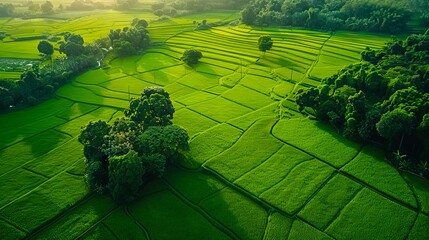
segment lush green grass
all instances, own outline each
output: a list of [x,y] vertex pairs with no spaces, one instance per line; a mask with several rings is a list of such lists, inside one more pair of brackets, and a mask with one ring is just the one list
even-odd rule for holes
[[363,187],[357,183],[352,181],[345,177],[341,175],[337,175],[329,181],[321,190],[303,209],[298,215],[308,221],[319,229],[325,229],[335,218],[340,212],[354,197]]
[[45,154],[55,148],[70,140],[70,137],[62,133],[53,130],[49,130],[42,133],[26,139],[20,142],[0,151],[0,157],[2,161],[0,161],[0,176],[36,158]]
[[258,205],[245,197],[228,188],[220,191],[212,197],[201,202],[201,206],[212,216],[229,228],[238,235],[239,238],[244,239],[262,239],[266,227],[266,223],[268,216],[267,212]]
[[380,150],[373,147],[365,147],[353,161],[342,169],[342,170],[379,190],[388,194],[412,206],[417,207],[417,201],[408,185],[405,180],[402,178],[397,169],[390,165],[384,157],[384,153]]
[[226,187],[221,183],[216,179],[205,174],[199,173],[191,173],[181,172],[174,168],[172,168],[166,173],[165,177],[169,183],[176,189],[184,195],[193,203],[197,205],[204,199]]
[[260,165],[245,174],[236,180],[235,179],[235,183],[240,186],[252,193],[258,196],[262,193],[283,180],[295,167],[300,164],[311,159],[311,157],[294,148],[287,145],[283,145],[277,152]]
[[273,135],[285,142],[312,154],[336,167],[340,167],[342,166],[354,158],[358,152],[359,148],[358,144],[347,139],[338,134],[329,126],[323,123],[302,118],[295,118],[297,119],[282,120],[277,123],[273,129]]
[[406,179],[413,189],[417,196],[417,200],[419,201],[421,207],[421,211],[429,215],[429,180],[427,180],[415,175],[406,173],[408,174],[404,174],[404,179]]
[[288,236],[288,239],[306,240],[311,239],[324,240],[328,240],[333,239],[327,235],[319,230],[307,224],[300,220],[295,220],[293,223],[292,228]]
[[295,214],[309,201],[312,195],[317,192],[320,187],[322,187],[324,182],[331,176],[334,170],[330,167],[317,160],[310,160],[298,165],[281,181],[269,189],[260,194],[259,197],[277,207],[288,214]]
[[80,176],[76,176],[66,173],[62,173],[44,183],[30,192],[15,200],[9,204],[0,208],[0,215],[4,218],[18,226],[30,232],[42,224],[46,222],[62,212],[83,198],[88,192],[86,185]]
[[414,220],[417,214],[414,212],[377,194],[370,190],[364,189],[343,209],[338,217],[326,230],[326,232],[339,239],[404,239]]
[[168,191],[162,191],[164,192],[155,193],[142,199],[134,204],[130,206],[130,212],[137,220],[141,224],[147,228],[151,237],[155,239],[168,239],[172,237],[179,239],[191,239],[203,236],[208,239],[228,239],[227,235],[226,235],[218,229],[211,225],[210,222],[197,212],[188,206],[177,197]]
[[408,236],[408,239],[421,240],[426,240],[429,235],[429,217],[425,215],[421,214],[420,213],[413,227]]
[[277,212],[274,212],[269,216],[266,231],[263,239],[269,240],[271,239],[282,240],[286,240],[290,230],[291,230],[293,222],[293,220],[284,216]]
[[[2,239],[18,239],[58,216],[34,238],[41,239],[122,239],[145,238],[144,228],[153,239],[229,239],[232,235],[242,239],[326,239],[331,237],[341,239],[404,239],[409,232],[409,239],[428,239],[427,231],[429,204],[427,182],[415,176],[404,175],[405,180],[379,156],[366,149],[358,155],[360,146],[341,137],[328,126],[302,118],[296,110],[293,93],[300,88],[319,84],[321,78],[335,72],[343,66],[360,60],[359,51],[368,45],[379,49],[390,36],[340,32],[333,34],[287,28],[217,27],[202,31],[191,31],[196,27],[191,21],[227,22],[238,17],[238,12],[225,12],[203,13],[160,21],[150,21],[148,30],[155,45],[142,55],[115,59],[104,69],[90,70],[57,91],[57,97],[32,108],[0,116],[0,180],[3,184],[0,188],[0,229]],[[128,98],[138,96],[146,86],[164,86],[169,93],[176,109],[173,122],[187,129],[191,136],[190,151],[175,163],[181,166],[167,169],[165,177],[146,182],[140,198],[127,208],[118,207],[107,196],[95,197],[82,204],[74,205],[88,195],[83,176],[85,166],[81,146],[76,139],[82,125],[94,119],[111,120],[124,115],[121,108],[128,107]],[[0,44],[0,57],[39,58],[36,46],[39,40],[13,41],[13,37],[22,37],[69,31],[82,34],[86,43],[107,35],[109,30],[128,26],[133,18],[157,19],[152,13],[104,11],[68,13],[57,17],[80,16],[67,21],[59,19],[0,20],[1,29],[13,35]],[[188,67],[179,60],[184,50],[191,47],[201,50],[204,56],[196,66]],[[260,35],[271,35],[275,46],[263,55],[255,45]],[[403,207],[400,202],[410,204],[410,208]],[[366,185],[375,188],[377,192],[367,189]],[[291,119],[277,120],[278,116]],[[410,190],[416,192],[416,201]]]
[[101,218],[105,216],[117,206],[108,196],[97,196],[80,205],[68,212],[52,225],[48,228],[36,235],[34,239],[75,239],[80,237],[81,233],[87,230]]
[[[117,238],[122,239],[147,239],[145,234],[143,230],[126,214],[125,210],[121,209],[117,209],[102,222],[102,224],[98,224],[99,227],[104,226],[110,230]],[[94,239],[100,239],[99,237]]]
[[238,129],[230,125],[223,123],[225,124],[220,124],[201,133],[193,137],[190,143],[190,149],[189,154],[186,154],[186,156],[181,162],[182,165],[191,168],[198,168],[209,159],[214,157],[231,147],[235,142],[241,136],[242,132]]
[[244,133],[241,137],[232,147],[206,162],[203,166],[214,170],[222,175],[231,181],[236,179],[258,166],[278,151],[283,146],[280,142],[270,136],[269,133],[271,127],[276,120],[274,119],[264,119],[258,121]]

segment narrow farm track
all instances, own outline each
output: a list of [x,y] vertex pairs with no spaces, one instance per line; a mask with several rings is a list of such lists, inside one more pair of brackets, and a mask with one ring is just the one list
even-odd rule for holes
[[[121,221],[127,229],[148,239],[158,239],[167,230],[153,224],[162,216],[161,222],[180,235],[183,223],[188,223],[186,229],[212,228],[213,238],[248,239],[264,239],[274,235],[293,239],[305,232],[307,239],[349,239],[347,222],[358,222],[352,227],[365,228],[360,222],[371,222],[377,229],[368,236],[382,239],[392,235],[383,231],[384,221],[398,229],[397,239],[408,239],[428,214],[423,211],[427,205],[420,189],[415,189],[414,182],[399,173],[391,171],[391,176],[400,176],[388,186],[377,183],[378,176],[368,179],[354,170],[357,161],[361,161],[368,147],[347,142],[330,129],[317,126],[309,130],[303,125],[290,126],[284,122],[313,122],[302,118],[293,101],[293,95],[299,88],[317,86],[320,79],[348,64],[358,61],[361,51],[367,46],[379,49],[390,36],[378,37],[340,32],[335,34],[280,28],[215,27],[202,31],[194,31],[194,20],[208,19],[209,23],[219,22],[225,24],[236,17],[238,13],[223,13],[222,17],[199,15],[151,23],[148,29],[155,44],[144,55],[110,61],[110,68],[89,71],[57,91],[57,105],[43,109],[46,113],[38,115],[30,111],[27,116],[40,122],[40,130],[32,130],[30,125],[18,129],[24,133],[16,138],[10,130],[0,149],[0,166],[7,170],[0,173],[0,178],[15,175],[39,181],[36,185],[27,188],[17,185],[14,190],[4,188],[13,198],[0,207],[0,228],[13,229],[26,239],[43,238],[84,238],[97,237],[104,232],[110,238],[123,239],[122,231],[114,221]],[[81,146],[75,141],[80,127],[91,120],[102,119],[110,122],[117,117],[121,117],[130,97],[138,96],[145,86],[164,86],[176,106],[175,122],[187,128],[191,134],[190,153],[169,168],[163,178],[147,183],[139,199],[122,209],[106,196],[96,196],[88,193],[84,183],[84,165]],[[86,42],[99,38],[107,28],[121,28],[129,23],[131,16],[111,12],[101,16],[91,16],[53,25],[52,29],[41,25],[37,30],[61,32],[70,28],[82,33]],[[202,50],[204,58],[191,70],[180,61],[181,53],[190,46]],[[272,35],[275,46],[262,58],[255,43],[260,35]],[[362,215],[359,206],[368,206],[369,211],[378,205],[392,212],[393,216],[376,215],[372,211]],[[291,101],[282,106],[292,113],[279,120],[278,106],[286,95]],[[11,149],[22,149],[22,160],[12,161],[7,152]],[[9,116],[8,129],[17,127],[24,115]],[[47,143],[46,135],[53,133],[58,136],[58,144]],[[309,144],[315,137],[324,138],[320,143]],[[34,221],[16,212],[36,216]],[[58,108],[66,109],[61,112],[49,112]],[[396,212],[401,213],[401,222],[397,220]],[[67,164],[60,162],[65,157],[70,160]],[[318,215],[317,210],[324,213],[329,217]],[[116,23],[109,19],[120,16]],[[175,211],[182,211],[180,216],[175,216]],[[352,229],[356,234],[360,234],[360,229]],[[349,192],[343,199],[341,192]],[[1,22],[3,27],[12,22]],[[365,155],[368,161],[375,159]]]

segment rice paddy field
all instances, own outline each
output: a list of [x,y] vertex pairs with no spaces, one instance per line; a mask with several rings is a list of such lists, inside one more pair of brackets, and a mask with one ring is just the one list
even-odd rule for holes
[[[0,239],[289,239],[429,239],[429,182],[417,176],[398,171],[385,160],[381,150],[371,146],[363,146],[344,139],[328,126],[301,116],[294,104],[294,92],[301,88],[318,85],[321,78],[331,75],[346,65],[360,61],[360,52],[367,46],[381,49],[391,36],[343,32],[330,33],[286,28],[252,28],[245,26],[221,26],[202,31],[194,31],[193,20],[228,23],[238,17],[237,12],[212,12],[150,23],[149,32],[155,44],[142,55],[112,60],[107,68],[90,70],[58,90],[55,97],[39,105],[0,116]],[[169,92],[176,110],[173,122],[187,129],[190,136],[190,151],[173,166],[169,167],[163,177],[147,183],[140,193],[140,198],[127,206],[118,206],[109,197],[90,194],[84,181],[84,159],[81,146],[77,140],[81,126],[92,120],[102,119],[109,121],[122,116],[130,98],[139,95],[145,86],[162,86]],[[135,17],[156,20],[155,16],[146,14],[109,12],[68,20],[22,19],[0,19],[0,28],[12,35],[0,43],[0,58],[38,59],[37,40],[17,41],[12,38],[72,31],[81,34],[87,43],[106,35],[109,29],[126,26]],[[179,60],[184,50],[192,47],[202,51],[204,56],[194,68],[187,67]],[[260,35],[272,35],[275,46],[265,54],[258,51],[256,42]]]

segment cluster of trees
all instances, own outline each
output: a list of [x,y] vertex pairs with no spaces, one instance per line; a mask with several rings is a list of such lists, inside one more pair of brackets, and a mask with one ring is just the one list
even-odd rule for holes
[[189,138],[187,131],[182,128],[172,124],[171,120],[175,111],[168,93],[161,88],[153,87],[146,87],[140,97],[130,101],[129,108],[125,110],[125,117],[117,119],[110,125],[104,121],[93,121],[84,126],[78,140],[84,147],[84,154],[86,158],[86,181],[92,192],[100,193],[109,192],[118,203],[127,203],[135,199],[144,182],[153,177],[162,176],[167,163],[171,162],[178,157],[181,151],[189,150],[188,142]]
[[11,4],[6,4],[0,3],[0,17],[8,17],[13,16],[15,9],[15,7]]
[[41,65],[37,65],[28,66],[28,69],[21,74],[20,80],[16,81],[6,80],[0,81],[0,109],[4,109],[8,108],[12,105],[25,104],[33,105],[46,96],[51,94],[61,86],[77,75],[89,69],[97,66],[97,62],[100,58],[101,54],[100,48],[95,44],[88,44],[84,46],[84,40],[80,35],[71,33],[65,33],[64,38],[59,49],[59,53],[64,53],[67,57],[62,57],[52,60],[52,55],[54,52],[54,47],[49,41],[43,40],[39,42],[37,48],[50,62]]
[[411,14],[410,11],[401,5],[393,5],[389,1],[355,0],[254,0],[247,5],[241,12],[241,18],[243,23],[250,25],[255,25],[262,26],[275,24],[278,25],[303,27],[315,29],[336,30],[371,31],[379,32],[398,33],[405,31]]
[[[105,9],[113,7],[110,5],[106,5],[103,3],[90,0],[75,0],[65,9],[73,11],[88,11],[96,9]],[[59,9],[62,10],[63,10],[64,7],[61,5],[59,5]]]
[[346,67],[333,76],[323,79],[322,85],[316,88],[302,89],[297,92],[296,101],[301,111],[305,109],[311,109],[318,119],[329,122],[346,137],[365,142],[372,141],[384,143],[389,156],[397,166],[429,177],[429,39],[429,30],[423,35],[411,35],[403,41],[399,40],[390,42],[384,49],[376,51],[368,48],[362,54],[363,62]]
[[118,55],[122,57],[132,55],[146,48],[150,45],[150,38],[147,29],[148,23],[146,20],[135,18],[132,22],[131,27],[125,27],[122,29],[110,30],[108,36],[111,42],[112,47]]

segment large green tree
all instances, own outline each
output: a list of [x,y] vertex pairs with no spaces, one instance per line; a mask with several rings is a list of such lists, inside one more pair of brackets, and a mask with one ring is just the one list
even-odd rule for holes
[[194,49],[188,49],[186,50],[185,50],[181,58],[182,61],[191,66],[197,64],[198,62],[203,56],[201,52],[201,51]]
[[38,51],[48,56],[51,56],[54,52],[54,48],[52,44],[45,40],[43,40],[39,42],[38,47]]
[[263,35],[265,36],[260,36],[258,40],[258,46],[259,50],[265,53],[267,51],[271,49],[273,45],[273,41],[269,35]]

